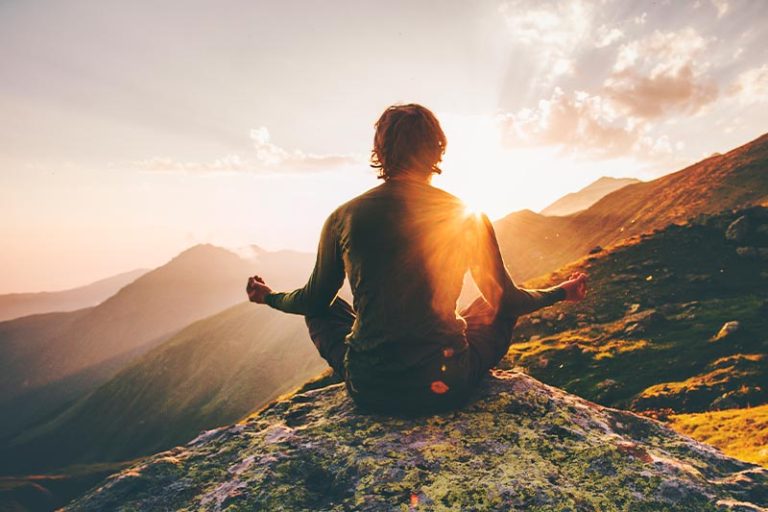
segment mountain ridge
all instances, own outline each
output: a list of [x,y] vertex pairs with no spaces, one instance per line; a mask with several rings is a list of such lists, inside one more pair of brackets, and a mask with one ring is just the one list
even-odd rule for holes
[[85,285],[63,290],[32,292],[14,292],[0,295],[0,322],[35,314],[54,312],[65,312],[94,306],[106,299],[148,271],[149,269],[139,268],[94,281]]
[[640,183],[641,181],[635,178],[616,178],[603,176],[577,191],[566,194],[543,209],[538,213],[548,216],[563,216],[575,213],[590,207],[600,199],[610,193],[631,184]]
[[701,214],[712,214],[721,211],[764,203],[768,195],[768,133],[723,154],[712,156],[685,168],[650,181],[629,185],[607,195],[585,210],[563,217],[552,217],[526,212],[515,212],[494,222],[502,253],[513,278],[522,281],[553,271],[559,267],[584,256],[595,247],[602,246],[636,235],[649,232],[675,222],[681,222]]
[[[0,413],[8,418],[0,430],[0,438],[13,434],[26,424],[41,420],[59,408],[104,382],[132,358],[148,350],[190,323],[243,301],[245,280],[255,269],[254,262],[241,258],[230,251],[208,244],[200,244],[184,251],[165,264],[144,274],[97,306],[72,312],[17,318],[0,324]],[[259,269],[277,285],[294,285],[313,263],[314,255],[306,254],[287,259],[282,255],[262,259]],[[25,401],[24,397],[44,388],[49,389],[45,397],[39,396],[35,402]],[[66,379],[72,382],[66,387],[50,385]]]

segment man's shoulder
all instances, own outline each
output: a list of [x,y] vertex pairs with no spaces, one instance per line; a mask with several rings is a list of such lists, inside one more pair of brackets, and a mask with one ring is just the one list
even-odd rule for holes
[[379,195],[383,192],[383,183],[382,183],[363,192],[351,198],[340,205],[336,208],[335,212],[346,210],[350,209],[365,202],[372,197]]
[[464,204],[461,198],[441,188],[435,186],[431,186],[435,194],[439,196],[445,200],[457,204],[462,205]]

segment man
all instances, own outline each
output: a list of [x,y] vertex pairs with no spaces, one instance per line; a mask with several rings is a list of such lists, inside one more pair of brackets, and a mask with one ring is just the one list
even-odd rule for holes
[[[586,275],[578,273],[562,284],[545,290],[518,289],[506,271],[492,225],[487,216],[470,213],[458,198],[431,185],[432,174],[442,172],[438,166],[446,148],[446,137],[432,112],[420,105],[410,104],[389,107],[377,121],[371,160],[384,182],[338,207],[323,224],[315,267],[306,285],[289,293],[274,293],[259,275],[249,278],[247,288],[249,299],[285,312],[305,315],[311,338],[321,355],[345,382],[349,394],[359,407],[375,412],[415,414],[436,412],[460,406],[480,379],[506,354],[517,317],[562,300],[582,300],[586,292]],[[467,270],[483,294],[457,315],[456,305]],[[347,276],[354,296],[353,306],[336,295]]]

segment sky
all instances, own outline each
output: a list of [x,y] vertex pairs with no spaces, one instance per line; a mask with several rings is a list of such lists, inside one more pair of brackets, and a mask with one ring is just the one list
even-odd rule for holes
[[138,267],[157,267],[193,244],[210,243],[234,248],[254,244],[267,249],[315,250],[321,223],[337,205],[379,184],[368,161],[376,118],[391,104],[419,102],[435,112],[449,138],[441,174],[433,182],[495,219],[525,207],[535,211],[604,175],[652,179],[747,142],[766,132],[768,103],[768,2],[731,0],[663,1],[360,1],[166,0],[162,1],[0,0],[0,238],[0,293],[66,289]]

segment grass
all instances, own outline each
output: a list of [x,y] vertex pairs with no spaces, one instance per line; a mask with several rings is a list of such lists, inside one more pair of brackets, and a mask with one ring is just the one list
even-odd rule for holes
[[714,445],[728,455],[768,467],[768,404],[756,407],[699,413],[674,415],[669,417],[669,423],[672,428],[699,441]]

